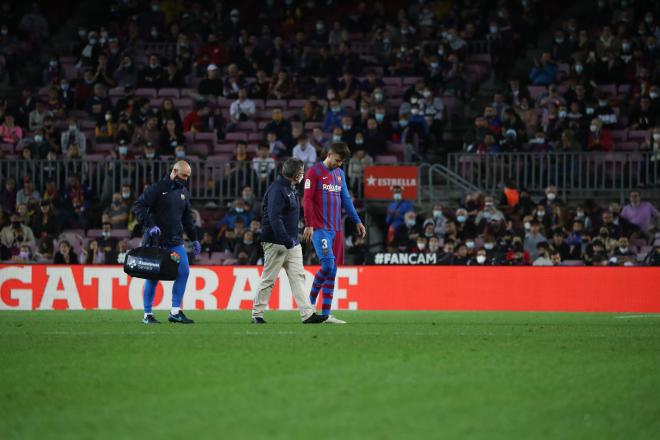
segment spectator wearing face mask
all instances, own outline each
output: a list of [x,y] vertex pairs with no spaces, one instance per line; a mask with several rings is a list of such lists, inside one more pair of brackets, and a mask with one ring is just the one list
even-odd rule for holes
[[541,232],[541,224],[537,221],[532,221],[530,229],[525,233],[524,247],[525,251],[531,256],[532,261],[538,258],[538,249],[537,245],[542,242],[547,242],[546,238]]
[[225,214],[221,220],[219,221],[217,226],[221,229],[235,229],[237,220],[241,219],[242,225],[249,224],[251,220],[252,214],[248,209],[247,211],[244,201],[239,197],[234,203],[233,208]]
[[428,241],[426,237],[420,236],[416,239],[415,245],[411,247],[409,251],[410,253],[421,254],[425,254],[430,252],[428,248]]
[[403,199],[402,188],[396,185],[393,189],[393,201],[389,203],[387,210],[386,223],[389,229],[395,230],[404,224],[404,216],[409,212],[413,212],[413,204],[411,201]]
[[153,54],[149,56],[148,65],[139,72],[138,79],[138,87],[147,88],[160,88],[166,73],[160,64],[158,55]]
[[120,229],[126,229],[128,222],[128,215],[129,209],[123,201],[121,193],[114,193],[112,197],[112,201],[110,205],[104,210],[104,214],[108,216],[109,222],[113,228]]
[[463,208],[458,208],[455,213],[455,217],[457,224],[457,234],[461,239],[465,239],[467,237],[472,237],[476,236],[478,232],[477,227],[475,223],[476,217],[476,211],[469,215],[467,210]]
[[434,204],[432,208],[431,216],[425,220],[425,224],[430,221],[433,225],[433,230],[435,235],[441,236],[446,233],[446,225],[448,221],[447,217],[444,214],[443,209],[441,204]]
[[12,214],[10,218],[10,224],[0,230],[0,239],[2,259],[5,260],[14,255],[18,254],[22,245],[26,245],[33,249],[36,243],[36,241],[32,229],[20,221],[20,217],[16,214]]
[[329,104],[329,107],[324,119],[322,127],[324,132],[329,132],[336,128],[342,128],[342,119],[346,114],[345,110],[341,106],[339,99],[332,99]]
[[117,245],[117,239],[112,236],[112,224],[106,221],[102,225],[101,237],[98,238],[97,241],[100,249],[105,253],[106,257],[106,261],[116,261],[116,253],[114,253]]
[[614,147],[612,139],[609,130],[603,126],[602,121],[595,117],[591,122],[589,129],[590,131],[587,142],[587,149],[590,151],[612,151]]
[[473,257],[469,260],[467,264],[471,266],[484,266],[491,265],[492,261],[488,259],[487,252],[483,249],[479,249],[474,257]]
[[417,239],[422,233],[421,228],[417,220],[417,214],[413,211],[409,211],[404,216],[404,220],[394,231],[394,238],[393,243],[400,251],[405,251],[414,246]]

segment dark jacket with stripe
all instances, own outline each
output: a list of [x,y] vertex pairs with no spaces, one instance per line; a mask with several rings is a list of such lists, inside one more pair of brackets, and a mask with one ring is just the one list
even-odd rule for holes
[[183,232],[185,231],[189,239],[193,241],[197,240],[197,235],[194,227],[190,202],[190,195],[186,186],[172,180],[167,176],[160,181],[149,186],[134,204],[132,210],[138,220],[144,227],[145,233],[143,242],[148,244],[149,230],[154,226],[159,226],[161,233],[159,245],[165,247],[171,247],[183,245]]
[[262,228],[261,241],[266,242],[283,245],[289,249],[294,247],[298,242],[298,225],[300,217],[300,204],[297,193],[291,182],[280,175],[268,188],[265,195],[262,206]]

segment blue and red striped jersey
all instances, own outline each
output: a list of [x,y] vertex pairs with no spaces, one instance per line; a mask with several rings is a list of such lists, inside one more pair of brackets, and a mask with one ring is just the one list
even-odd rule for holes
[[304,211],[305,225],[317,229],[322,229],[336,231],[342,231],[342,207],[346,210],[347,215],[357,224],[362,223],[355,209],[347,187],[345,175],[341,167],[330,171],[321,161],[310,168],[306,175],[304,186],[303,207]]

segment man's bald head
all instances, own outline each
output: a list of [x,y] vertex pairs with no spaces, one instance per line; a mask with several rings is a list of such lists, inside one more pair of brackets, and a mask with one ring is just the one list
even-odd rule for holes
[[175,163],[172,170],[170,177],[172,180],[179,179],[184,180],[182,181],[187,181],[191,174],[191,168],[188,162],[182,160]]

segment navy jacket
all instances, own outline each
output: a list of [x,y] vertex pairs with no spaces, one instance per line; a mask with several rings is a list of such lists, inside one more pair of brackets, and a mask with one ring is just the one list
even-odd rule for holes
[[300,204],[297,193],[291,182],[280,175],[268,188],[264,197],[262,208],[262,228],[261,241],[266,242],[283,245],[289,249],[294,247],[298,242],[298,226],[300,215]]
[[167,247],[183,245],[183,233],[184,229],[191,241],[197,240],[197,235],[193,223],[189,192],[187,188],[167,177],[149,186],[134,204],[132,210],[139,222],[145,227],[145,244],[147,241],[149,229],[156,225],[161,229],[160,246]]

